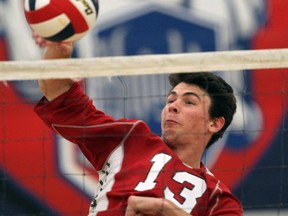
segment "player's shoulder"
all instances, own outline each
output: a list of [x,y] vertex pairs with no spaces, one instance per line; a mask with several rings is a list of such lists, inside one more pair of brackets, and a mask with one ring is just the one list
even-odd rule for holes
[[133,123],[133,131],[138,133],[145,132],[151,132],[151,130],[148,124],[144,121],[136,119],[125,119],[125,122],[129,123]]
[[224,183],[221,182],[209,169],[204,166],[203,168],[204,172],[203,174],[207,185],[207,188],[209,192],[210,201],[213,200],[218,200],[219,204],[219,206],[223,204],[224,203],[229,203],[229,205],[234,206],[237,211],[241,212],[242,209],[241,204],[239,200]]
[[203,179],[204,177],[208,188],[212,189],[213,190],[217,189],[223,193],[224,192],[231,193],[230,189],[217,178],[209,169],[202,164],[202,173]]

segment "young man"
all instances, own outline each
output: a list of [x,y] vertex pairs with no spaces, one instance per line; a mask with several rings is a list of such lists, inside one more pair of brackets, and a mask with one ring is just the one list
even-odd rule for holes
[[[166,104],[162,112],[162,137],[159,137],[151,132],[147,124],[139,120],[120,119],[116,120],[94,107],[91,101],[83,91],[78,83],[68,79],[54,80],[39,80],[39,86],[44,96],[35,108],[36,112],[45,123],[56,132],[73,143],[77,144],[86,157],[100,174],[95,196],[91,203],[89,215],[109,216],[126,215],[164,215],[168,216],[187,215],[201,216],[206,215],[223,215],[236,216],[243,214],[241,206],[238,200],[204,165],[201,161],[202,153],[222,135],[231,122],[236,109],[236,103],[232,88],[225,81],[211,73],[192,73],[190,74],[179,74],[170,76],[170,81],[172,88],[168,95]],[[35,40],[38,45],[45,48],[44,59],[68,58],[72,51],[73,45],[68,43],[49,43],[35,35]]]

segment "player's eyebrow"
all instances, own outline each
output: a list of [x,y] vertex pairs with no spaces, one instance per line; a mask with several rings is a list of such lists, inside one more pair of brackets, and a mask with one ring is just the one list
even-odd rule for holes
[[[201,99],[199,95],[194,92],[186,92],[182,95],[183,97],[188,96],[194,96],[197,97],[201,102]],[[170,91],[167,97],[171,95],[173,96],[177,96],[179,94],[175,93],[177,92],[173,90],[171,91]]]

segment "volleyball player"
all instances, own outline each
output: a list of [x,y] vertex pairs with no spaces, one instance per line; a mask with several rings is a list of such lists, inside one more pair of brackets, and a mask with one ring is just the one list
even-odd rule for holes
[[[202,153],[217,140],[221,137],[231,122],[236,109],[236,101],[231,87],[221,78],[211,73],[193,73],[189,74],[177,74],[169,76],[172,87],[168,93],[166,106],[163,108],[161,124],[162,130],[162,137],[153,134],[146,123],[140,120],[120,119],[116,120],[96,108],[77,82],[69,79],[61,79],[39,80],[39,86],[44,96],[36,106],[35,111],[46,124],[57,133],[78,146],[86,157],[100,174],[98,186],[90,207],[89,215],[107,216],[125,215],[164,215],[168,216],[187,215],[222,215],[237,216],[243,214],[240,202],[204,165],[201,161]],[[40,46],[45,48],[43,59],[50,59],[69,58],[73,48],[71,43],[55,43],[47,42],[34,34],[36,43]]]

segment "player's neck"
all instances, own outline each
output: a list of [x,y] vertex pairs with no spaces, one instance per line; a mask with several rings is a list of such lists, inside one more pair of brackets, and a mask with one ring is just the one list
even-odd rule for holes
[[201,164],[201,159],[203,152],[203,150],[199,149],[183,148],[179,148],[180,147],[173,149],[173,150],[183,163],[189,166],[189,167],[196,168],[200,168]]

